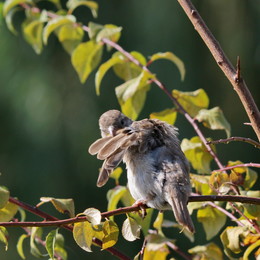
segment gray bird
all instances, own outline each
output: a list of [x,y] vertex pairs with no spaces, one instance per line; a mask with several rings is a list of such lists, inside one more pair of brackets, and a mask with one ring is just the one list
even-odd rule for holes
[[190,232],[194,233],[194,226],[188,211],[187,206],[188,199],[191,192],[191,188],[189,176],[189,164],[179,145],[177,128],[165,122],[155,119],[146,119],[138,121],[133,121],[117,110],[110,110],[101,115],[99,122],[102,138],[97,140],[90,147],[88,152],[92,155],[97,154],[97,158],[104,161],[98,178],[97,185],[99,187],[103,186],[108,181],[110,173],[123,161],[126,165],[129,191],[138,204],[145,204],[149,207],[161,210],[172,209],[178,223],[187,228]]

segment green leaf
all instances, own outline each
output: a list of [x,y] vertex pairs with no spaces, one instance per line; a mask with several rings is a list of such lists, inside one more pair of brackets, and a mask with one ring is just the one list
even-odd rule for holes
[[22,28],[23,26],[23,32],[25,40],[29,43],[37,54],[39,54],[42,52],[43,46],[42,37],[43,27],[44,25],[42,21],[40,20],[36,20],[30,21],[30,20],[24,22]]
[[66,260],[67,258],[67,253],[65,249],[64,248],[64,238],[61,234],[57,233],[55,239],[56,239],[55,244],[55,254],[57,254],[62,260]]
[[[116,187],[110,190],[109,191],[107,195],[108,202],[108,206],[107,210],[110,211],[116,209],[118,203],[126,192],[127,190],[127,188],[123,186],[116,186]],[[110,219],[113,220],[114,218],[114,216],[111,216]]]
[[51,33],[58,29],[59,27],[70,24],[71,25],[75,24],[76,23],[76,19],[75,16],[71,15],[68,15],[64,16],[59,16],[55,18],[53,18],[48,22],[43,31],[43,41],[45,45],[47,45],[48,39]]
[[94,18],[97,18],[98,14],[98,3],[94,1],[78,0],[71,0],[67,1],[67,6],[69,10],[70,13],[72,13],[76,8],[80,6],[84,6],[88,7],[91,11],[92,14]]
[[207,109],[201,109],[197,115],[196,118],[199,122],[202,122],[204,126],[209,128],[213,130],[219,129],[221,130],[225,130],[228,138],[229,138],[231,133],[231,129],[230,125],[226,119],[222,111],[219,107],[216,107],[209,110]]
[[110,247],[114,246],[117,242],[119,233],[119,230],[117,225],[114,221],[110,220],[106,220],[103,225],[103,228],[104,236],[102,240],[102,248],[103,250]]
[[140,238],[140,232],[141,228],[136,221],[132,218],[128,216],[127,216],[126,220],[123,223],[122,230],[122,234],[124,238],[128,241],[133,241]]
[[33,4],[33,1],[31,0],[7,0],[4,2],[3,11],[4,18],[10,10],[16,6],[23,3],[32,4]]
[[[258,252],[259,251],[260,245],[260,239],[258,240],[254,243],[248,247],[244,253],[243,258],[243,260],[248,260],[252,258],[249,258],[249,256],[254,250],[258,248]],[[255,259],[258,259],[259,258],[259,253],[258,256],[256,255],[254,255],[258,258]]]
[[156,219],[153,224],[153,227],[157,230],[158,234],[163,236],[162,227],[163,222],[164,218],[164,213],[162,212],[158,212],[157,218]]
[[102,40],[103,38],[107,38],[115,42],[117,42],[119,39],[121,35],[121,33],[122,27],[119,27],[115,25],[111,24],[106,24],[103,29],[101,29],[98,33],[96,37],[96,41],[98,42]]
[[117,187],[119,184],[119,179],[122,173],[123,173],[123,169],[121,167],[117,167],[110,175],[109,177],[115,179]]
[[92,223],[92,225],[99,225],[101,222],[101,214],[99,210],[94,208],[89,208],[85,210],[82,214],[84,214],[87,218],[90,223]]
[[109,69],[114,66],[114,65],[118,63],[122,63],[124,61],[119,57],[121,56],[113,56],[112,58],[105,62],[101,65],[100,66],[95,76],[95,79],[96,93],[99,97],[100,93],[100,88],[101,82],[103,78]]
[[82,28],[78,26],[77,27],[73,24],[66,24],[57,29],[56,28],[56,32],[57,36],[63,47],[66,51],[68,53],[71,55],[74,50],[81,42],[83,38],[84,34],[84,32]]
[[22,234],[19,238],[16,246],[17,250],[17,251],[19,255],[22,259],[26,259],[25,255],[24,254],[23,247],[23,243],[25,239],[29,237],[27,234]]
[[193,117],[195,117],[201,109],[206,108],[208,108],[209,104],[209,99],[206,93],[203,89],[198,89],[198,90],[191,92],[182,92],[177,90],[173,90],[172,93],[173,97],[177,99],[178,101],[182,106],[188,113],[190,115]]
[[223,254],[221,249],[214,243],[208,243],[210,244],[200,246],[196,246],[188,250],[189,253],[192,254],[199,259],[208,260],[222,260],[223,258]]
[[152,62],[159,59],[166,59],[172,61],[177,67],[179,71],[181,76],[181,80],[183,81],[185,76],[185,67],[183,61],[174,54],[171,52],[167,52],[163,53],[157,53],[151,56],[150,61]]
[[84,83],[87,79],[90,73],[97,67],[101,60],[103,48],[103,44],[97,43],[93,41],[89,41],[84,43],[79,44],[77,48],[74,51],[72,55],[72,62],[73,66],[77,72],[80,79],[81,83]]
[[[125,61],[123,63],[115,64],[113,67],[113,69],[115,73],[117,76],[125,81],[135,78],[142,72],[142,68],[141,68],[129,60],[129,59],[119,52],[115,52],[112,57],[118,57],[123,61]],[[141,53],[134,51],[130,52],[130,53],[136,60],[138,60],[141,65],[146,65],[146,59]]]
[[193,187],[195,187],[196,192],[203,195],[209,195],[214,193],[210,187],[209,184],[210,176],[205,176],[197,174],[190,174],[192,185],[193,183]]
[[225,225],[226,221],[226,215],[218,210],[210,206],[208,206],[202,209],[199,209],[197,213],[197,217],[198,221],[202,223],[204,230],[206,234],[206,239],[209,240],[215,236],[216,235],[217,235],[221,228]]
[[87,221],[83,222],[79,222],[74,224],[73,229],[73,235],[74,239],[79,246],[84,250],[88,252],[92,252],[91,248],[93,236],[94,236],[94,231],[91,224]]
[[42,257],[44,256],[39,250],[36,245],[35,240],[39,238],[40,240],[42,236],[42,229],[38,227],[32,227],[31,229],[30,244],[30,248],[31,246],[30,250],[31,254],[36,257]]
[[[210,163],[213,158],[212,157],[207,151],[204,145],[198,136],[195,136],[189,140],[187,139],[183,139],[181,145],[182,150],[187,158],[191,163],[193,168],[199,172],[197,173],[210,173],[211,171],[210,167]],[[213,145],[212,148],[214,147]]]
[[115,89],[118,100],[121,107],[122,112],[127,116],[134,120],[137,118],[144,105],[144,104],[146,97],[146,93],[149,89],[149,87],[148,80],[154,76],[149,73],[143,71],[139,76],[133,79],[129,80]]
[[74,217],[75,215],[75,208],[73,199],[59,199],[51,197],[41,197],[40,199],[42,203],[39,204],[41,205],[45,203],[51,202],[56,209],[57,210],[62,213],[64,214],[68,213],[70,217]]
[[[244,212],[243,210],[243,212],[245,216],[256,221],[258,221],[260,218],[260,205],[256,205],[243,203]],[[254,191],[250,190],[252,191],[243,192],[246,193],[241,195],[245,195],[249,197],[254,197],[259,198],[260,196],[260,191]]]
[[8,202],[10,196],[10,192],[7,190],[8,189],[2,186],[0,186],[0,209],[4,207],[5,207]]
[[46,249],[51,259],[53,260],[57,259],[54,257],[55,249],[56,237],[58,233],[58,229],[55,229],[48,233],[48,234],[45,241],[46,245]]
[[103,25],[97,23],[91,22],[89,22],[88,25],[89,30],[88,31],[88,35],[91,40],[95,40],[97,35],[104,27]]
[[243,240],[249,233],[249,232],[246,227],[242,227],[241,226],[237,227],[228,227],[224,230],[220,236],[220,238],[224,247],[224,251],[226,255],[232,258],[234,255],[232,254],[238,254],[243,251],[242,250],[240,247],[240,240]]
[[18,33],[14,27],[13,22],[13,18],[16,12],[20,10],[20,8],[18,7],[14,7],[16,8],[12,8],[7,14],[5,18],[6,24],[9,30],[15,35],[19,34]]
[[7,202],[5,206],[6,207],[1,208],[0,211],[0,222],[7,222],[9,221],[14,217],[18,210],[18,206],[12,203],[8,202]]
[[5,227],[1,226],[0,227],[0,241],[5,244],[5,249],[7,252],[8,246],[8,233]]
[[158,119],[162,121],[164,121],[172,125],[174,125],[175,122],[177,118],[177,111],[174,109],[166,109],[160,112],[155,112],[151,114],[150,113],[150,118],[153,119]]

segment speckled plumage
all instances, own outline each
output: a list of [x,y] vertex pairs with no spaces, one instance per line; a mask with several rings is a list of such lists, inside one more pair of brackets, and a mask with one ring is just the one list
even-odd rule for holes
[[192,232],[194,232],[194,227],[187,209],[188,198],[191,191],[189,176],[189,163],[181,150],[177,136],[177,129],[171,125],[156,119],[146,119],[139,121],[132,121],[120,112],[116,110],[109,110],[101,116],[99,121],[102,138],[93,143],[89,149],[90,154],[97,154],[98,159],[104,160],[100,174],[97,182],[97,186],[103,186],[107,181],[111,172],[122,160],[126,165],[129,190],[134,199],[144,203],[148,206],[160,210],[172,209],[178,222]]

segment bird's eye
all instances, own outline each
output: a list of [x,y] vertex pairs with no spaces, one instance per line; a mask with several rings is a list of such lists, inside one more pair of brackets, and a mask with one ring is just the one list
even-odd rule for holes
[[121,119],[121,125],[124,126],[125,124],[125,120],[123,119]]

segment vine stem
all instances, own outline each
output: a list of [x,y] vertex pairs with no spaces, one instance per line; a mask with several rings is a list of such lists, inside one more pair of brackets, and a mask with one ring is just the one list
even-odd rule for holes
[[260,168],[260,164],[256,163],[243,163],[245,164],[241,164],[225,167],[212,171],[214,172],[221,171],[225,171],[230,170],[235,168],[244,167],[251,167]]
[[199,34],[206,45],[222,71],[230,82],[238,95],[244,107],[250,121],[253,129],[257,136],[260,142],[260,113],[256,104],[244,80],[241,76],[240,69],[240,59],[238,59],[237,66],[236,70],[231,63],[222,49],[218,41],[217,41],[192,3],[191,0],[177,0],[190,20],[193,25],[195,29]]
[[215,140],[206,142],[209,144],[218,144],[223,143],[227,144],[232,141],[238,141],[245,142],[251,144],[257,148],[260,148],[260,143],[256,141],[249,138],[241,137],[230,137],[230,138]]

